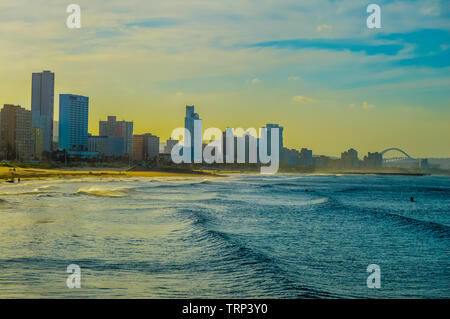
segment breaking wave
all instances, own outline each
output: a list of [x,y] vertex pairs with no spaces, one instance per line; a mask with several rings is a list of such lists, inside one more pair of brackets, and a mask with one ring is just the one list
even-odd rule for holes
[[103,188],[95,186],[87,188],[81,188],[74,194],[88,195],[100,197],[111,197],[113,198],[126,197],[133,188],[121,187],[107,189],[109,188]]

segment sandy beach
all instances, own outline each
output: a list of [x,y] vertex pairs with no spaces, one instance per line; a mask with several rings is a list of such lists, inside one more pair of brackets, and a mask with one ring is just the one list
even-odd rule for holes
[[210,173],[204,173],[200,171],[196,171],[191,173],[187,172],[176,172],[154,171],[136,171],[112,170],[102,170],[86,168],[81,169],[77,168],[63,169],[50,169],[28,168],[20,168],[16,167],[14,172],[11,167],[0,167],[0,181],[9,179],[13,177],[23,179],[35,179],[58,178],[94,177],[180,177],[185,176],[187,177],[203,175],[210,175]]

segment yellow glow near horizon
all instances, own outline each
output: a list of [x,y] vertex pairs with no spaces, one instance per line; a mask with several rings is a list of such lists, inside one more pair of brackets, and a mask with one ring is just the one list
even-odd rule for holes
[[[162,141],[168,138],[173,129],[184,125],[185,104],[194,104],[203,121],[203,127],[254,127],[258,128],[268,123],[277,123],[285,127],[284,136],[285,146],[298,149],[305,147],[312,149],[314,154],[337,155],[351,147],[356,148],[361,156],[370,151],[380,151],[389,147],[400,147],[415,157],[450,157],[450,125],[449,68],[380,67],[375,73],[370,63],[380,65],[395,59],[386,54],[369,55],[363,52],[349,50],[317,50],[313,48],[298,50],[244,46],[259,41],[323,37],[324,32],[335,32],[335,28],[320,29],[306,17],[304,21],[288,15],[278,23],[264,19],[264,4],[255,15],[255,20],[229,21],[224,17],[223,26],[197,13],[203,11],[226,15],[231,9],[219,2],[212,8],[196,2],[192,4],[195,14],[184,2],[156,3],[136,1],[134,8],[117,1],[98,3],[82,0],[80,4],[83,12],[82,29],[70,30],[63,25],[67,14],[57,6],[43,9],[36,4],[30,4],[35,10],[24,11],[19,2],[0,5],[1,44],[0,59],[0,104],[18,104],[30,109],[31,93],[31,73],[49,69],[55,73],[55,120],[58,115],[58,93],[80,94],[90,97],[89,132],[98,133],[98,122],[110,115],[133,122],[137,134],[149,132],[160,136]],[[352,32],[344,30],[342,34],[333,34],[338,38],[352,37]],[[148,12],[166,18],[148,18]],[[292,28],[301,22],[304,28]]]

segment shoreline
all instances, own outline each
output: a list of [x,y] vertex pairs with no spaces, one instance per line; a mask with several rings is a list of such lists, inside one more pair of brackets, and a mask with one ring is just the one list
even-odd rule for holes
[[115,169],[111,170],[105,169],[96,169],[98,170],[90,169],[50,169],[28,168],[21,168],[15,167],[15,171],[10,171],[12,167],[0,167],[0,181],[5,182],[11,178],[25,180],[40,179],[63,178],[95,177],[112,178],[123,177],[121,178],[140,177],[188,177],[211,176],[219,176],[214,174],[198,171],[186,172],[188,171],[155,171],[157,170],[130,171]]
[[[146,169],[130,170],[115,168],[72,168],[52,169],[26,168],[14,167],[16,171],[11,171],[13,167],[0,167],[0,182],[5,182],[11,178],[24,180],[37,179],[66,178],[92,177],[115,178],[120,177],[124,178],[137,177],[220,177],[226,175],[240,174],[245,175],[260,175],[260,171],[230,170],[203,170],[173,169]],[[449,173],[421,172],[401,172],[395,171],[391,172],[369,171],[311,171],[307,172],[285,171],[281,171],[274,175],[369,175],[392,176],[429,176],[434,175],[445,176],[449,176]]]

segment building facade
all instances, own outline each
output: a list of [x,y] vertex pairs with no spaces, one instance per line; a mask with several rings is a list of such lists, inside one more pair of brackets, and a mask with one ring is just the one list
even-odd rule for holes
[[[202,120],[200,119],[198,114],[194,112],[194,105],[190,106],[186,105],[185,127],[185,129],[189,131],[191,138],[190,144],[191,156],[191,161],[194,162],[194,141],[199,138],[195,136],[194,127],[195,127],[195,123],[196,121],[200,121],[200,128],[201,126]],[[200,140],[201,142],[202,138],[200,135]],[[202,132],[199,133],[202,134]]]
[[123,121],[117,121],[116,116],[108,116],[106,121],[99,121],[99,136],[113,136],[118,138],[122,138],[124,141],[124,148],[123,153],[127,155],[131,155],[133,151],[133,122]]
[[368,152],[368,155],[364,157],[363,162],[364,167],[373,168],[379,168],[383,166],[383,161],[382,154],[378,152],[373,152],[375,153]]
[[290,166],[296,166],[298,163],[300,155],[299,151],[294,149],[283,148],[282,150],[280,162],[285,165]]
[[354,149],[350,148],[348,151],[341,153],[341,166],[344,168],[359,168],[360,165],[358,157],[358,152]]
[[11,160],[28,161],[34,158],[33,138],[32,131],[32,112],[19,106],[6,104],[1,111],[0,124],[0,157],[7,160]]
[[122,138],[118,138],[114,136],[88,136],[88,152],[96,152],[102,157],[122,157],[124,154],[124,141]]
[[306,148],[302,148],[299,155],[299,165],[303,167],[312,167],[313,165],[313,159],[312,150],[310,150]]
[[145,134],[139,135],[133,135],[133,159],[139,161],[147,160],[156,158],[159,154],[159,145],[160,139],[159,137],[149,133]]
[[59,137],[59,125],[58,121],[54,121],[53,124],[53,148],[54,150],[58,149]]
[[171,154],[172,149],[178,142],[178,140],[173,139],[169,139],[165,141],[167,142],[166,143],[164,147],[163,153],[166,154]]
[[61,94],[59,102],[60,103],[59,114],[59,148],[63,150],[72,151],[87,151],[88,145],[88,126],[89,104],[89,97],[69,94]]
[[[42,151],[46,151],[48,152],[52,151],[53,135],[54,105],[54,90],[55,76],[53,72],[49,71],[45,71],[38,73],[33,73],[32,76],[31,109],[32,115],[32,127],[36,127],[41,129],[41,133],[40,135],[41,141],[38,141],[37,144],[42,144]],[[39,157],[42,154],[38,154]]]

